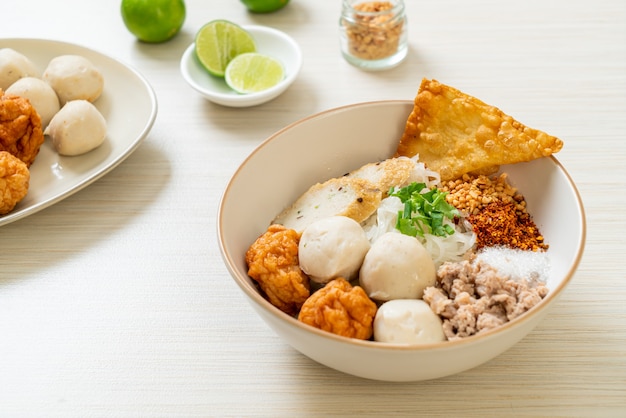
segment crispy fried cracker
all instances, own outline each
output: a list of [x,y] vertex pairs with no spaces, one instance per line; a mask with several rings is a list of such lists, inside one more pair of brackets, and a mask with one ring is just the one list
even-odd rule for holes
[[414,103],[414,108],[407,120],[405,131],[398,145],[396,156],[411,156],[419,155],[419,160],[425,163],[428,168],[440,172],[442,181],[459,178],[464,174],[474,172],[487,173],[496,171],[499,165],[528,161],[558,152],[563,144],[561,140],[544,132],[527,127],[502,111],[456,89],[433,80],[423,79]]

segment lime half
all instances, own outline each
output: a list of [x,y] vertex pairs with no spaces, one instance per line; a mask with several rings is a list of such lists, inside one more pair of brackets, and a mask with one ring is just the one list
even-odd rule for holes
[[283,80],[285,72],[282,63],[274,58],[258,53],[244,53],[234,58],[228,65],[225,72],[225,80],[228,86],[240,94],[252,93],[262,91],[270,88],[276,85]]
[[224,20],[215,20],[206,24],[197,32],[195,40],[195,49],[196,55],[203,67],[211,74],[215,76],[224,77],[226,68],[230,61],[237,56],[244,53],[256,52],[256,45],[254,39],[245,29],[234,23]]

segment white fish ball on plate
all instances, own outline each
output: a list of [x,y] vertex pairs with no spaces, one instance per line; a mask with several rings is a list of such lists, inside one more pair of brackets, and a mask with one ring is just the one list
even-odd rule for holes
[[379,308],[374,319],[373,330],[375,341],[402,344],[423,344],[440,342],[446,340],[443,328],[443,323],[440,317],[432,311],[429,305],[421,299],[397,299],[383,303]]
[[60,109],[60,104],[56,93],[49,84],[39,78],[31,77],[23,77],[13,83],[10,87],[6,89],[5,93],[19,96],[28,99],[41,118],[41,123],[44,128],[48,125],[52,118]]
[[5,90],[16,81],[24,77],[37,77],[39,74],[36,66],[28,57],[17,51],[11,48],[2,48],[0,51],[0,89]]
[[360,272],[359,278],[360,284],[370,298],[380,301],[386,301],[394,299],[420,299],[423,295],[423,291],[426,287],[434,285],[436,280],[436,268],[431,256],[421,243],[414,237],[402,234],[394,231],[383,234],[372,244],[370,249],[365,256]]
[[101,95],[104,87],[104,77],[98,68],[88,59],[82,56],[76,55],[62,55],[54,58],[50,61],[43,74],[43,80],[47,82],[56,92],[62,105],[71,100],[85,100],[93,102]]
[[54,149],[61,155],[72,156],[84,154],[98,147],[104,142],[106,135],[106,122],[103,116],[91,102],[84,100],[74,100],[66,103],[52,119],[44,133],[51,138]]
[[299,243],[299,248],[298,252],[300,268],[315,282],[324,284],[338,277],[342,277],[348,280],[356,277],[364,257],[371,246],[363,229],[357,221],[344,216],[332,216],[320,219],[312,223],[303,230]]

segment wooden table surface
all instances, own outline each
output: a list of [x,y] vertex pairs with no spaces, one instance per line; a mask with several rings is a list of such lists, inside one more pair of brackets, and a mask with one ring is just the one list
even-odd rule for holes
[[[148,79],[157,94],[159,109],[154,127],[140,147],[124,163],[95,183],[55,205],[0,229],[0,417],[214,417],[429,416],[626,417],[626,247],[624,235],[626,199],[626,7],[624,0],[507,2],[484,0],[468,2],[407,0],[410,51],[405,63],[387,72],[364,72],[346,63],[339,53],[338,26],[340,2],[295,0],[279,12],[263,15],[249,14],[239,0],[186,0],[187,18],[182,32],[167,44],[139,44],[123,25],[118,0],[23,0],[3,6],[0,38],[29,37],[72,42],[105,53],[137,69]],[[565,146],[558,156],[579,187],[586,208],[588,227],[586,250],[577,274],[552,312],[530,335],[499,357],[475,369],[439,380],[413,383],[381,383],[348,376],[314,363],[285,344],[255,315],[223,265],[216,240],[216,212],[223,189],[236,168],[261,141],[285,125],[322,110],[361,101],[413,98],[422,77],[436,78],[496,106],[526,124],[563,138]],[[220,18],[243,24],[267,25],[288,32],[302,47],[304,62],[300,77],[286,93],[270,103],[247,109],[225,108],[206,101],[182,80],[178,60],[203,23]]]

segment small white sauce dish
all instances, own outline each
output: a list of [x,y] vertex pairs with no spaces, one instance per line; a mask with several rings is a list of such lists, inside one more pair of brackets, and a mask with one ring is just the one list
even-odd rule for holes
[[294,82],[300,70],[302,63],[302,54],[299,46],[292,38],[283,32],[273,28],[262,26],[241,26],[254,37],[257,47],[257,52],[268,55],[280,61],[285,69],[285,78],[277,85],[261,92],[246,94],[240,94],[231,89],[223,79],[211,75],[202,67],[195,54],[195,44],[193,43],[186,49],[181,58],[180,69],[183,77],[188,84],[207,99],[220,105],[231,107],[248,107],[263,104],[279,96]]

